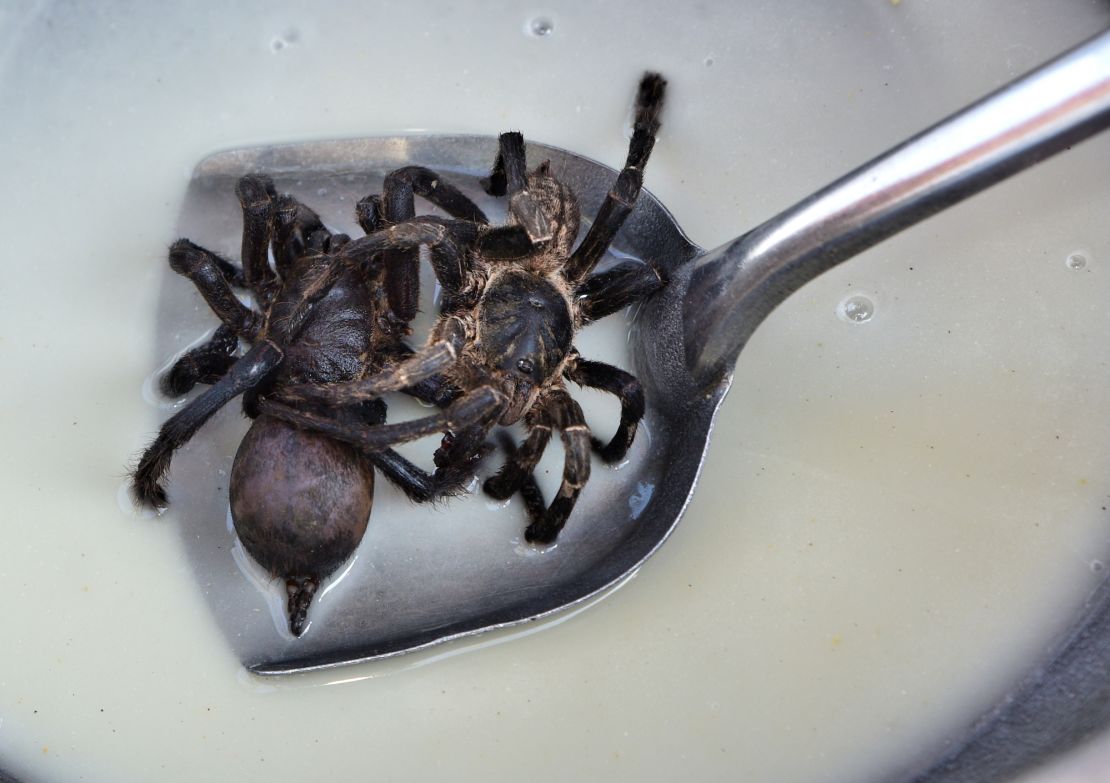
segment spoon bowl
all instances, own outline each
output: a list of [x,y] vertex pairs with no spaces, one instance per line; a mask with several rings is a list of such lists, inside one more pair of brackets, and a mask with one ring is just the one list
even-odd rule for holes
[[[649,410],[628,461],[617,470],[597,469],[557,545],[541,550],[523,543],[524,513],[515,508],[499,516],[512,530],[488,520],[480,497],[448,505],[440,515],[423,510],[395,516],[379,500],[390,490],[378,482],[379,502],[356,564],[320,598],[313,625],[298,640],[284,634],[282,622],[272,622],[264,596],[240,571],[240,567],[260,582],[265,578],[236,547],[237,568],[228,555],[226,492],[210,492],[241,437],[243,423],[232,407],[217,435],[195,439],[175,462],[173,508],[187,549],[226,637],[244,664],[257,674],[276,674],[322,668],[400,654],[457,637],[538,619],[594,596],[627,577],[661,544],[677,522],[693,486],[723,387],[688,402],[667,392],[667,378],[652,376],[648,381]],[[405,164],[433,168],[471,197],[496,221],[503,219],[504,204],[486,195],[479,184],[497,153],[497,138],[473,136],[417,136],[317,142],[224,152],[208,157],[192,173],[177,231],[234,256],[241,232],[234,184],[244,173],[265,171],[280,192],[289,192],[311,205],[336,229],[358,235],[352,207],[364,194],[378,190],[386,173]],[[689,242],[664,207],[650,193],[643,193],[614,248],[623,262],[632,257],[673,275],[704,251]],[[548,159],[555,174],[578,194],[585,216],[595,214],[618,172],[611,168],[553,147],[532,143],[527,150],[530,167]],[[199,330],[212,324],[193,305],[184,281],[168,277],[158,319],[187,333],[192,321]],[[157,349],[163,357],[181,348],[167,331]],[[654,339],[634,319],[632,344]],[[640,371],[633,346],[634,373]]]

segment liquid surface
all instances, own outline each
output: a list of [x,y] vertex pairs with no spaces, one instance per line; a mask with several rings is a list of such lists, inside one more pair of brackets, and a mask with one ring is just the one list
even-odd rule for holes
[[[180,10],[110,3],[0,9],[0,81],[4,308],[0,309],[0,442],[5,643],[0,648],[0,755],[6,770],[28,781],[305,780],[325,770],[344,779],[480,778],[849,781],[886,779],[942,753],[1054,643],[1108,563],[1110,329],[1109,145],[1097,139],[875,249],[800,291],[761,327],[740,360],[693,503],[674,537],[628,584],[598,604],[540,631],[483,637],[424,655],[320,675],[264,681],[244,675],[213,618],[172,510],[154,520],[118,503],[126,456],[138,453],[168,411],[144,400],[143,383],[157,365],[154,318],[178,211],[192,165],[216,149],[275,141],[426,130],[493,134],[506,128],[616,164],[624,157],[631,92],[642,68],[660,69],[672,82],[671,102],[646,181],[696,242],[712,248],[897,141],[1108,24],[1110,10],[1095,2],[860,2],[851,4],[749,2],[742,9],[640,4],[636,13],[590,6],[408,9],[397,4],[249,4]],[[487,506],[480,496],[443,512],[479,524]]]

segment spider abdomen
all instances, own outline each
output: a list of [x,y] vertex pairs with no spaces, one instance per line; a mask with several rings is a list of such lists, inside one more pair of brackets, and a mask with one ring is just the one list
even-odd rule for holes
[[[265,415],[256,418],[238,449],[232,469],[230,485],[230,505],[235,530],[246,551],[273,576],[285,579],[292,593],[294,583],[310,591],[304,609],[317,585],[351,556],[365,533],[373,501],[374,476],[372,466],[352,447]],[[296,623],[290,624],[295,635],[300,630]]]

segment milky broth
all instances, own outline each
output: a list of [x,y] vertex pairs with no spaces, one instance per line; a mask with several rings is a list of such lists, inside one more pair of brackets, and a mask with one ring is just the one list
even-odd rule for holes
[[[113,2],[0,7],[0,172],[4,254],[0,316],[0,471],[4,642],[0,647],[0,767],[27,781],[304,780],[327,772],[341,779],[639,779],[849,781],[882,779],[940,755],[1054,644],[1110,561],[1110,375],[1105,336],[1110,333],[1109,141],[1098,138],[884,244],[801,290],[760,328],[740,359],[694,499],[675,535],[632,579],[599,602],[545,624],[483,636],[412,656],[298,677],[261,679],[245,674],[213,617],[210,597],[191,569],[174,509],[155,519],[119,503],[126,466],[169,412],[142,389],[158,364],[157,329],[186,346],[204,332],[155,321],[169,246],[192,165],[214,150],[277,141],[421,131],[495,133],[505,128],[615,164],[623,160],[631,92],[643,68],[659,68],[671,81],[670,102],[646,182],[699,245],[718,245],[926,124],[1108,24],[1110,8],[1093,2],[767,2],[675,9],[675,4],[452,5],[256,3],[178,7]],[[196,437],[235,440],[234,406]],[[589,352],[618,351],[620,321]],[[610,401],[581,393],[595,416],[613,415]],[[387,492],[374,514],[388,514],[403,502]],[[473,496],[459,505],[485,514],[487,501]]]

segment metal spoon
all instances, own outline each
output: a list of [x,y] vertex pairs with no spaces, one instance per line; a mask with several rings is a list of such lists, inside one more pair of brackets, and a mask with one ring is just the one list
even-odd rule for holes
[[[540,552],[523,547],[498,524],[452,524],[438,518],[472,511],[428,515],[414,534],[411,520],[401,527],[379,505],[357,564],[316,609],[316,626],[295,641],[263,610],[267,603],[229,559],[225,494],[213,492],[213,466],[225,465],[238,436],[231,425],[222,436],[197,439],[175,465],[176,508],[184,541],[221,627],[242,661],[258,675],[303,671],[401,654],[450,639],[541,618],[597,595],[628,576],[656,550],[675,527],[695,485],[717,409],[728,388],[736,357],[761,321],[790,294],[821,273],[891,235],[1110,125],[1110,34],[1106,32],[888,152],[729,244],[708,253],[687,240],[663,205],[645,192],[616,243],[620,251],[666,271],[670,286],[640,309],[632,325],[634,368],[648,391],[649,414],[631,462],[619,471],[597,471],[556,548]],[[236,250],[239,229],[233,182],[245,172],[271,173],[278,188],[305,199],[339,230],[357,231],[350,213],[359,197],[379,189],[386,171],[415,163],[440,171],[496,215],[497,208],[476,185],[495,157],[496,138],[469,136],[418,136],[318,142],[224,152],[203,160],[192,175],[179,227],[180,233],[215,249]],[[528,146],[529,165],[550,159],[554,172],[579,194],[585,217],[593,216],[616,175],[611,168],[558,149],[534,143]],[[176,328],[188,322],[194,309],[174,279],[164,291],[161,318]],[[159,348],[173,351],[168,337]]]

